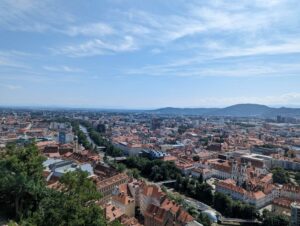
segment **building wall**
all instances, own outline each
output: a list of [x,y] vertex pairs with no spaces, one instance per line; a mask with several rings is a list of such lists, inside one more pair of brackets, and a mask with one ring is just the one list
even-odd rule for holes
[[282,159],[272,159],[272,165],[273,169],[275,167],[279,167],[283,168],[287,170],[300,170],[300,163],[286,160]]
[[231,178],[231,174],[224,171],[220,171],[220,170],[213,169],[212,172],[213,170],[213,176],[219,179],[224,179],[222,180],[226,179]]
[[[113,191],[115,187],[125,183],[127,183],[128,179],[128,177],[122,177],[122,178],[105,186],[101,186],[101,181],[100,183],[100,187],[98,187],[98,191],[103,195],[103,198],[106,198],[108,196],[110,197],[111,196]],[[106,180],[110,180],[108,179],[110,178],[106,179]]]
[[130,184],[129,182],[128,186],[129,190],[135,201],[135,205],[136,207],[140,207],[141,191],[141,190],[140,186],[134,184]]
[[281,189],[280,196],[283,197],[288,198],[292,200],[300,200],[300,193],[290,191],[282,190]]
[[242,201],[243,202],[253,205],[258,209],[259,209],[271,203],[273,199],[279,196],[279,194],[277,190],[275,190],[263,197],[259,199],[256,199],[247,195],[245,192],[245,194],[229,189],[217,185],[216,187],[216,191],[221,193],[226,194],[232,197],[233,199]]
[[155,206],[160,206],[160,200],[157,199],[153,197],[144,195],[145,194],[141,194],[140,199],[141,197],[140,202],[140,210],[143,215],[144,215],[145,212],[150,204],[157,205]]
[[291,226],[300,226],[300,207],[299,203],[298,205],[295,205],[294,202],[291,206]]

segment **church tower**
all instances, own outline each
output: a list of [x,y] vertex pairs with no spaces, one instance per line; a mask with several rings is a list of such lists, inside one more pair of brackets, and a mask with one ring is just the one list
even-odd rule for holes
[[238,165],[236,160],[233,160],[232,162],[232,166],[231,179],[235,180],[236,182],[238,179],[238,174],[239,176],[238,169]]
[[239,186],[240,186],[245,182],[246,182],[248,178],[247,171],[247,165],[246,163],[242,163],[241,166],[240,171],[240,175],[238,181]]

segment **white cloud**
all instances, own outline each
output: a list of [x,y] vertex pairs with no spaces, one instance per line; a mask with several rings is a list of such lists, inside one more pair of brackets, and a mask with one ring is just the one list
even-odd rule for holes
[[56,72],[64,72],[73,73],[82,72],[85,70],[81,70],[83,69],[67,66],[64,65],[60,66],[44,66],[43,68],[46,70]]
[[300,53],[300,40],[292,39],[290,40],[286,40],[280,43],[277,43],[261,45],[260,44],[249,47],[230,47],[229,45],[225,46],[219,46],[219,47],[215,53],[213,58],[217,58],[236,57],[246,56],[265,55],[278,55],[283,54]]
[[134,39],[130,36],[126,36],[121,40],[106,42],[99,39],[94,39],[84,43],[82,43],[78,45],[71,45],[59,48],[60,49],[54,49],[53,51],[58,54],[61,54],[73,57],[77,57],[90,56],[101,55],[112,54],[120,52],[129,52],[138,49]]
[[57,6],[54,2],[46,0],[41,1],[37,0],[2,0],[0,3],[0,28],[15,31],[38,32],[44,32],[50,30],[57,31],[59,26],[62,24],[67,23],[74,21],[74,19],[72,15]]
[[140,68],[127,70],[126,73],[129,75],[157,76],[186,77],[260,77],[264,76],[273,77],[298,76],[300,69],[300,65],[296,63],[252,63],[248,62],[247,64],[243,63],[234,63],[230,62],[226,64],[219,64],[215,63],[214,66],[206,66],[203,62],[199,65],[197,62],[187,61],[188,62],[181,61],[181,62],[162,65],[155,65],[147,66]]
[[26,69],[31,68],[23,62],[25,57],[33,56],[33,55],[28,53],[17,51],[0,51],[0,66],[4,67],[15,68],[21,68]]
[[[101,16],[92,22],[79,22],[68,12],[62,13],[63,6],[56,12],[46,7],[55,8],[55,3],[48,1],[20,0],[3,0],[0,4],[0,14],[3,15],[0,20],[0,25],[13,29],[30,30],[39,32],[50,31],[66,34],[72,41],[67,40],[68,45],[50,48],[54,53],[74,57],[79,57],[114,54],[124,52],[128,52],[150,46],[150,53],[155,54],[160,53],[161,55],[166,51],[172,51],[172,56],[167,59],[171,61],[161,65],[151,65],[129,70],[127,74],[164,75],[191,76],[246,76],[272,76],[278,76],[286,73],[295,74],[298,70],[295,65],[290,64],[291,68],[281,67],[276,65],[255,65],[233,68],[227,65],[221,66],[213,64],[212,68],[202,66],[205,61],[211,63],[215,60],[263,55],[275,55],[295,53],[300,53],[300,40],[290,37],[281,30],[282,23],[287,24],[298,12],[299,7],[291,7],[298,4],[296,0],[236,0],[230,1],[214,0],[202,2],[192,1],[182,5],[180,9],[171,10],[164,13],[155,13],[148,11],[144,8],[132,8],[127,11],[108,11],[116,20],[105,21]],[[70,72],[71,68],[45,66],[46,70]],[[0,65],[9,64],[0,56]],[[182,55],[188,57],[178,60],[173,60],[178,56]],[[60,12],[63,17],[63,21],[58,20]],[[77,36],[89,37],[88,41]]]
[[243,33],[247,34],[249,38],[257,33],[272,29],[274,25],[282,22],[282,17],[287,16],[290,12],[284,10],[283,3],[282,1],[276,3],[266,5],[265,0],[260,4],[251,4],[250,1],[237,1],[236,3],[221,1],[213,1],[219,4],[210,4],[211,0],[204,4],[195,2],[185,4],[179,12],[171,14],[155,14],[141,10],[133,10],[126,13],[129,25],[125,29],[130,32],[129,26],[133,27],[141,26],[145,32],[137,33],[138,37],[144,41],[144,44],[156,42],[161,43],[169,43],[179,39],[196,35],[202,35],[227,32],[228,34],[235,33],[239,36]]
[[71,26],[64,31],[63,32],[71,36],[75,36],[79,35],[99,37],[107,35],[111,35],[111,34],[115,33],[115,31],[110,25],[100,22],[96,23],[92,23],[79,26]]

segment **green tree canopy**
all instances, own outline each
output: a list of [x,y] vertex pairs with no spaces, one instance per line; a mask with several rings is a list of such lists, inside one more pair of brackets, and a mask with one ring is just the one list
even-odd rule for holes
[[30,144],[25,147],[18,147],[14,145],[8,147],[6,151],[0,156],[0,208],[4,207],[6,209],[2,209],[2,212],[5,212],[12,217],[19,219],[26,213],[34,210],[37,206],[39,201],[43,196],[44,189],[43,168],[42,163],[45,159],[39,155],[38,149],[32,144]]
[[276,183],[282,184],[289,183],[290,179],[289,181],[289,175],[287,171],[286,172],[283,168],[277,167],[279,168],[276,168],[272,170],[273,176],[273,182]]
[[98,205],[96,205],[96,201],[102,196],[97,192],[95,184],[91,180],[87,178],[87,172],[76,171],[74,172],[67,173],[60,179],[61,187],[60,191],[48,190],[46,195],[41,202],[37,211],[32,214],[28,219],[24,220],[23,224],[45,226],[49,225],[68,226],[79,226],[84,225],[99,226],[106,225],[105,222],[102,211]]
[[98,124],[96,129],[97,131],[97,132],[101,133],[105,133],[106,132],[106,128],[104,124]]
[[86,225],[97,226],[102,226],[107,225],[100,207],[95,203],[101,196],[97,190],[95,184],[88,178],[87,172],[78,171],[67,173],[60,178],[60,190],[53,190],[46,187],[43,175],[43,164],[44,159],[39,153],[35,145],[31,144],[24,147],[14,146],[8,147],[4,153],[1,153],[0,160],[0,211],[5,214],[9,218],[15,220],[19,225],[42,226],[56,225],[59,226],[82,226]]
[[286,216],[282,215],[277,215],[268,211],[266,212],[264,212],[264,218],[262,224],[262,226],[288,226],[289,224],[289,220]]
[[297,172],[295,175],[295,179],[300,186],[300,172]]

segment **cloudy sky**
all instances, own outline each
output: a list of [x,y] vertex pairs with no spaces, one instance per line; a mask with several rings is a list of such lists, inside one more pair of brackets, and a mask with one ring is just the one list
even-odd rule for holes
[[274,106],[300,106],[300,0],[294,0],[171,0],[106,0],[35,0],[0,0],[0,105],[64,106],[73,107],[136,108],[151,108],[171,106],[178,107],[197,107],[226,106],[238,103],[259,103]]

